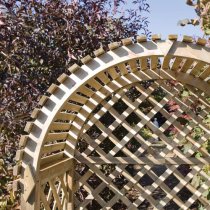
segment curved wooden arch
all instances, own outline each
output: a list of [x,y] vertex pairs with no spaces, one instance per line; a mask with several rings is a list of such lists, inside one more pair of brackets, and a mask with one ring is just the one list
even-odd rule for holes
[[24,200],[27,200],[25,208],[31,209],[33,208],[38,209],[40,197],[39,192],[41,187],[38,187],[43,180],[45,176],[52,172],[53,165],[57,164],[61,167],[69,164],[67,157],[73,159],[76,143],[83,127],[93,110],[107,97],[128,85],[141,81],[148,80],[176,80],[183,84],[189,85],[194,87],[202,92],[201,98],[209,109],[209,106],[203,98],[210,95],[210,49],[205,46],[205,40],[199,39],[195,45],[191,37],[184,36],[183,41],[177,41],[177,36],[171,34],[168,40],[164,41],[158,36],[154,35],[152,41],[147,41],[145,36],[139,36],[134,44],[130,38],[122,40],[122,43],[113,43],[108,46],[110,50],[106,52],[101,48],[95,51],[95,58],[87,56],[81,60],[84,65],[80,66],[74,65],[69,68],[70,73],[61,75],[58,79],[58,84],[52,84],[48,90],[48,95],[43,96],[39,102],[40,108],[34,110],[31,117],[36,120],[33,122],[28,122],[25,129],[29,134],[21,137],[20,145],[21,149],[17,153],[17,160],[19,163],[14,170],[15,175],[21,175],[21,183],[26,185],[26,176],[29,176],[33,183],[37,183],[36,190],[34,190],[35,184],[26,189]]

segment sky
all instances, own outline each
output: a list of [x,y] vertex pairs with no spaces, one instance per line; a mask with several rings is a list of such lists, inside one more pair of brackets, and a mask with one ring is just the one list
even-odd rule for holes
[[148,0],[150,7],[149,22],[150,20],[149,29],[151,30],[152,34],[161,34],[163,39],[167,38],[168,34],[176,34],[180,36],[186,35],[193,36],[198,36],[202,38],[203,34],[199,26],[194,26],[188,25],[184,27],[178,26],[177,23],[179,20],[187,18],[195,18],[196,14],[193,7],[186,5],[185,0]]

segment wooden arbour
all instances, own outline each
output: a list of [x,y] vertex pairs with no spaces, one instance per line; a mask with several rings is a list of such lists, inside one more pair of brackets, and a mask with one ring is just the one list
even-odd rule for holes
[[[58,79],[58,84],[51,85],[46,95],[42,97],[39,103],[40,107],[34,110],[31,116],[35,121],[27,123],[25,130],[28,134],[21,137],[20,148],[17,153],[17,165],[14,169],[14,174],[19,177],[18,182],[22,191],[21,205],[23,209],[91,209],[91,204],[99,209],[117,209],[116,205],[124,205],[128,209],[141,209],[141,204],[147,200],[154,209],[166,209],[168,202],[173,202],[181,209],[188,209],[198,200],[207,210],[210,205],[208,201],[202,194],[210,184],[210,178],[202,170],[204,165],[208,165],[210,161],[210,154],[201,146],[210,140],[209,129],[203,122],[210,109],[209,104],[206,98],[210,96],[210,49],[205,47],[206,41],[199,38],[195,44],[191,37],[184,36],[182,41],[177,41],[177,36],[171,34],[166,42],[154,34],[151,41],[147,41],[145,36],[138,36],[134,42],[129,38],[124,40],[120,43],[111,43],[107,52],[102,48],[95,51],[95,58],[87,56],[81,60],[84,65],[80,66],[75,64],[69,68],[69,75],[63,73]],[[171,141],[164,132],[173,124],[179,131],[179,135]],[[180,108],[175,113],[171,114],[166,111],[165,106],[172,98]],[[183,128],[177,120],[185,111],[191,118],[191,123]],[[151,131],[153,143],[145,140],[139,133],[145,126]],[[203,130],[203,136],[196,142],[191,136],[192,131],[197,126]],[[170,175],[182,180],[172,189],[165,183]],[[183,137],[193,145],[184,154],[179,147]],[[191,91],[191,95],[185,101],[181,101],[178,96],[185,86]],[[192,194],[187,200],[183,201],[177,194],[183,188],[187,188]],[[153,180],[147,188],[140,186],[140,180],[145,174]],[[193,176],[199,175],[205,182],[196,188],[191,184]],[[158,165],[166,165],[167,169],[159,177],[154,172],[153,167]],[[134,138],[141,147],[136,151],[129,150],[127,144]],[[127,180],[121,190],[112,182],[120,176]],[[153,92],[161,89],[167,94],[157,102],[153,97]],[[159,188],[166,195],[161,202],[151,194]],[[181,165],[188,165],[192,169],[185,177],[177,168]],[[164,123],[157,128],[153,122],[158,113],[165,119]],[[152,108],[145,114],[139,107],[146,99]],[[189,108],[196,102],[201,104],[203,108],[198,114]],[[105,152],[100,144],[105,141],[109,141],[113,146],[109,151]],[[120,99],[125,108],[120,114],[115,108]],[[129,199],[129,191],[138,190],[136,200]],[[96,176],[98,181],[97,186],[91,186],[90,181],[92,176]],[[134,165],[138,169],[136,174],[129,173],[129,165]],[[155,145],[161,150],[153,150],[155,142],[160,140],[165,145]],[[137,97],[129,96],[133,90],[137,92]],[[193,155],[198,151],[203,155],[198,158]],[[103,164],[108,168],[105,172],[100,168]],[[110,194],[110,199],[102,197],[106,193]],[[81,142],[84,148],[80,150],[77,145]],[[80,167],[85,167],[78,173],[74,172]],[[136,123],[132,121],[134,115],[138,119]],[[149,153],[149,155],[143,156],[139,153]],[[129,124],[128,116],[134,124]],[[168,84],[172,81],[176,81],[174,85]],[[122,152],[119,156],[115,156],[118,152]],[[133,175],[137,181],[132,180]],[[120,131],[119,126],[124,126]],[[77,163],[86,164],[81,166]],[[107,123],[106,118],[110,118]]]

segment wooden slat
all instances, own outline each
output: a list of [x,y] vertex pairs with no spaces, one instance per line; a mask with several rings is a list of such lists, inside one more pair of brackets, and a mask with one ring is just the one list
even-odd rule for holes
[[122,75],[124,75],[128,73],[128,71],[124,63],[120,63],[122,64],[118,64],[118,67]]
[[187,59],[182,67],[180,71],[183,72],[187,72],[190,68],[192,65],[194,61],[193,59]]
[[72,94],[71,96],[71,100],[77,102],[82,103],[80,104],[85,104],[88,100],[88,98],[82,96],[77,94]]
[[44,146],[42,150],[42,154],[49,153],[61,150],[63,150],[65,146],[65,142],[60,142],[62,143],[57,143],[45,145]]
[[59,140],[65,140],[67,138],[68,132],[63,132],[59,133],[49,133],[46,138],[45,142],[47,143],[48,142]]
[[19,143],[20,148],[21,147],[25,147],[26,144],[28,140],[28,135],[21,135],[21,137]]
[[78,112],[81,108],[81,106],[75,104],[69,103],[65,103],[63,107],[61,107],[65,110],[73,111],[74,112]]
[[40,189],[40,194],[41,200],[43,204],[45,209],[47,210],[51,210],[51,209],[45,195],[43,191],[44,191],[44,189]]
[[206,63],[204,62],[198,62],[195,66],[190,73],[191,74],[195,76],[196,76],[196,75],[201,73],[201,70],[204,66],[205,68]]
[[72,159],[70,158],[65,158],[58,160],[51,163],[47,165],[47,163],[40,171],[40,177],[41,183],[44,183],[48,181],[49,179],[54,178],[63,174],[67,171],[71,169],[72,165]]
[[171,67],[171,70],[176,71],[180,68],[180,63],[182,62],[183,58],[181,58],[177,57],[177,59],[176,57]]
[[205,79],[210,76],[210,65],[204,72],[203,71],[199,77],[200,78],[204,80]]
[[55,118],[57,120],[66,120],[71,121],[77,116],[74,114],[65,112],[61,112],[57,114]]
[[55,181],[53,180],[49,180],[50,187],[52,190],[53,195],[56,202],[56,206],[58,207],[58,210],[62,210],[62,207],[61,202],[57,193],[57,191],[55,187]]
[[147,59],[149,58],[146,57],[142,57],[140,60],[140,66],[142,71],[143,69],[143,71],[149,68],[148,65]]
[[55,130],[61,131],[68,130],[69,130],[69,129],[71,125],[68,123],[53,122],[50,127],[49,129],[52,130],[56,131]]
[[75,203],[75,199],[74,194],[76,191],[75,170],[74,170],[76,166],[75,164],[76,164],[75,160],[73,158],[71,161],[71,167],[69,167],[69,170],[67,174],[67,178],[68,188],[69,196],[68,200],[67,207],[69,210],[74,210]]
[[81,156],[76,159],[82,163],[89,164],[133,164],[146,165],[155,164],[160,165],[167,164],[176,165],[187,164],[191,165],[204,164],[208,164],[209,160],[210,162],[210,157],[206,158],[198,158],[200,159],[194,158],[181,158],[177,157],[171,158],[165,158],[147,157],[143,157],[137,158],[136,156],[132,157],[105,157],[85,157]]
[[45,165],[52,163],[56,161],[62,160],[64,156],[64,153],[62,152],[60,152],[52,155],[50,155],[46,157],[41,158],[41,168],[45,167]]

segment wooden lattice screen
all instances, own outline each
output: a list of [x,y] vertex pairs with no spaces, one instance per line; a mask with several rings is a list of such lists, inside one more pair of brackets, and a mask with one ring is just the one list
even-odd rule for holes
[[17,153],[18,164],[13,171],[19,177],[19,181],[22,191],[22,209],[86,209],[90,210],[109,209],[117,210],[154,209],[165,209],[169,210],[186,209],[210,208],[209,195],[210,177],[207,170],[210,162],[209,146],[210,142],[209,119],[210,106],[208,100],[210,93],[210,50],[204,46],[206,41],[200,38],[195,45],[192,38],[185,36],[182,42],[177,41],[177,36],[171,35],[167,41],[162,41],[159,36],[153,36],[153,41],[147,41],[144,36],[137,37],[137,42],[133,43],[131,39],[122,40],[123,47],[118,43],[109,44],[110,51],[105,52],[102,48],[94,52],[96,57],[92,59],[89,55],[81,61],[85,64],[80,67],[76,65],[70,67],[70,75],[63,74],[58,79],[59,85],[53,84],[48,91],[50,95],[43,96],[40,101],[41,108],[34,110],[32,116],[36,121],[27,123],[25,131],[30,134],[21,137],[20,149]]

